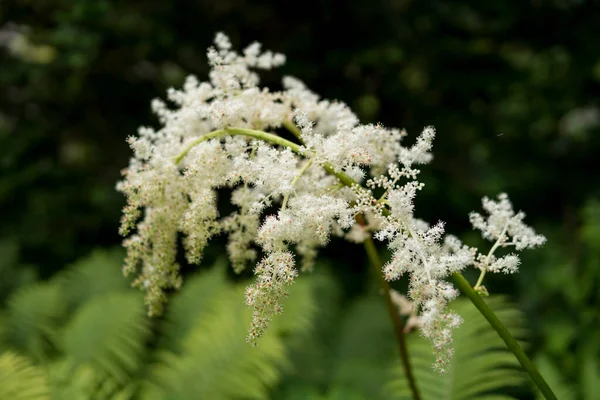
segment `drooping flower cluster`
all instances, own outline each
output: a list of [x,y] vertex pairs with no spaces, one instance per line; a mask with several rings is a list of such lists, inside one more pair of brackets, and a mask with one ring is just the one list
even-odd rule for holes
[[283,299],[289,295],[285,287],[292,283],[297,275],[297,271],[294,267],[294,257],[292,253],[288,251],[274,251],[258,263],[254,271],[257,276],[257,281],[255,285],[249,286],[246,290],[246,304],[254,309],[253,317],[248,335],[248,340],[253,343],[263,335],[267,327],[272,316],[283,312]]
[[[384,197],[376,202],[386,202],[388,212],[381,212],[381,225],[375,236],[378,240],[387,241],[392,254],[390,261],[384,265],[383,272],[386,280],[393,281],[407,274],[409,278],[409,296],[415,306],[420,309],[420,323],[421,333],[432,342],[437,357],[436,368],[442,373],[452,354],[452,330],[460,325],[462,319],[447,308],[447,304],[457,296],[458,292],[445,278],[473,263],[475,250],[461,244],[457,238],[448,235],[444,240],[444,225],[441,221],[432,226],[414,217],[414,200],[417,192],[424,185],[416,180],[419,170],[412,165],[429,161],[434,132],[432,128],[426,128],[413,147],[403,150],[400,160],[402,170],[395,165],[391,166],[387,176],[372,179],[366,184],[371,187],[382,187],[385,191]],[[408,182],[400,182],[404,178]]]
[[[282,92],[259,87],[258,69],[270,69],[284,64],[285,56],[261,50],[260,44],[253,43],[240,54],[236,53],[225,35],[218,34],[208,56],[211,69],[208,83],[190,75],[181,90],[169,89],[169,103],[154,99],[152,106],[161,123],[160,129],[140,128],[137,136],[128,139],[135,154],[117,188],[128,196],[121,227],[128,253],[124,269],[127,274],[138,273],[134,284],[147,292],[146,301],[151,315],[160,314],[166,300],[166,292],[181,285],[176,251],[180,235],[188,263],[200,263],[204,248],[214,235],[228,235],[227,249],[234,271],[239,272],[262,255],[255,268],[256,283],[246,289],[246,302],[253,310],[253,318],[247,340],[254,344],[263,335],[273,317],[282,311],[288,287],[298,275],[297,257],[303,270],[311,270],[319,248],[325,246],[333,234],[356,243],[374,236],[387,243],[394,255],[381,271],[389,282],[408,274],[413,326],[419,324],[422,334],[431,340],[438,356],[437,368],[442,371],[451,354],[451,330],[460,324],[460,318],[445,307],[459,292],[444,278],[471,265],[491,271],[509,271],[514,263],[510,257],[495,259],[492,251],[485,258],[452,236],[444,236],[444,223],[430,225],[414,216],[414,198],[423,185],[417,180],[420,164],[429,163],[435,130],[428,126],[411,147],[401,145],[406,132],[377,125],[361,125],[352,111],[342,102],[322,100],[296,78],[284,77]],[[488,238],[497,241],[495,247],[513,245],[518,250],[542,243],[544,239],[522,223],[523,213],[514,214],[505,196],[497,203],[484,199],[484,208],[491,214],[487,220],[477,214],[471,214],[472,223]],[[216,199],[230,188],[231,204],[237,209],[228,215],[220,216]]]

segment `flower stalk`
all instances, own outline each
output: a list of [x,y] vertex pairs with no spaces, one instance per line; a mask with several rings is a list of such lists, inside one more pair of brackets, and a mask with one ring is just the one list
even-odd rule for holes
[[515,356],[521,365],[527,372],[539,390],[547,400],[557,400],[556,396],[530,359],[527,356],[515,338],[510,333],[480,295],[472,288],[467,280],[459,272],[452,275],[453,281],[458,287],[469,299],[495,330],[505,343],[510,350]]
[[420,400],[421,398],[412,369],[407,348],[404,330],[404,325],[396,308],[391,297],[389,284],[384,278],[381,272],[383,266],[374,242],[372,238],[368,237],[364,242],[364,246],[371,265],[379,279],[385,300],[388,312],[393,325],[397,345],[404,372],[409,385],[413,400]]
[[[461,291],[465,294],[503,340],[547,400],[556,400],[556,397],[542,376],[515,339],[485,302],[474,290],[462,274],[457,272],[452,275],[452,279]],[[369,237],[364,244],[368,256],[372,265],[378,267],[378,275],[381,279],[386,301],[394,327],[397,342],[403,365],[414,399],[418,400],[420,397],[411,368],[405,341],[402,322],[391,300],[389,289],[389,285],[380,272],[381,263],[373,240]],[[208,133],[191,143],[180,155],[175,158],[175,162],[179,163],[193,147],[204,141],[229,135],[242,135],[265,141],[275,145],[287,147],[295,153],[305,156],[299,145],[271,133],[243,128],[227,128]],[[360,185],[356,181],[343,172],[337,170],[327,162],[322,165],[325,170],[339,179],[342,184],[349,187]]]
[[300,143],[303,143],[301,130],[290,120],[286,119],[283,123],[283,127],[285,128],[292,134],[297,138]]
[[500,245],[505,238],[505,234],[507,230],[508,226],[508,220],[505,224],[503,229],[498,238],[490,250],[486,257],[479,277],[473,289],[478,292],[482,284],[488,268],[490,260],[493,255],[495,251]]

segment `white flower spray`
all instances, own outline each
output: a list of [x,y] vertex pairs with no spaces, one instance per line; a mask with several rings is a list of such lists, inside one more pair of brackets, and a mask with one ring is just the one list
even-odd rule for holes
[[[418,181],[419,165],[430,162],[435,129],[426,127],[413,146],[405,147],[401,143],[407,132],[378,125],[361,125],[353,112],[342,102],[323,100],[295,78],[284,77],[282,92],[261,88],[256,70],[278,67],[286,61],[283,55],[261,50],[261,44],[253,43],[240,54],[234,52],[228,38],[219,32],[207,55],[211,68],[209,82],[201,82],[194,76],[188,77],[182,89],[168,91],[168,103],[155,99],[151,106],[161,122],[160,129],[140,128],[137,136],[128,139],[134,154],[117,188],[127,196],[121,227],[127,254],[124,272],[137,275],[134,285],[144,289],[150,316],[160,314],[166,300],[165,292],[182,284],[176,259],[177,240],[181,234],[188,263],[200,263],[205,245],[214,235],[228,235],[227,249],[234,271],[239,272],[262,256],[255,266],[256,282],[246,289],[246,302],[254,311],[247,340],[253,344],[264,334],[272,318],[283,310],[288,287],[297,277],[296,257],[301,260],[301,270],[311,270],[319,248],[327,245],[332,234],[357,244],[372,236],[387,243],[393,255],[381,272],[389,282],[408,275],[411,327],[419,326],[422,335],[430,340],[437,355],[436,369],[443,373],[452,355],[452,330],[461,324],[461,318],[446,307],[459,293],[445,278],[471,265],[483,271],[478,288],[485,272],[515,272],[519,261],[514,253],[499,258],[493,254],[498,248],[512,246],[517,250],[541,245],[545,239],[523,224],[524,213],[514,213],[506,194],[501,194],[498,203],[485,198],[482,205],[490,215],[486,218],[476,213],[469,215],[474,228],[481,230],[484,238],[495,242],[489,253],[483,255],[461,243],[456,237],[445,235],[442,221],[431,225],[414,217],[414,198],[424,184]],[[232,188],[231,203],[238,209],[229,215],[221,216],[217,208],[218,190],[222,188]],[[297,139],[295,144],[276,135],[286,129]],[[278,212],[264,215],[273,206],[278,206]],[[360,214],[362,223],[355,222]]]

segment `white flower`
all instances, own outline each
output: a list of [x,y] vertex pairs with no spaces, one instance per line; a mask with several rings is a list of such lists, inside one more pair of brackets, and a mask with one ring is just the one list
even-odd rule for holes
[[[395,303],[411,306],[409,327],[420,327],[422,334],[431,341],[437,355],[436,368],[443,372],[452,354],[452,330],[460,324],[461,318],[446,308],[459,293],[445,278],[469,265],[494,272],[515,273],[519,262],[515,255],[496,257],[493,253],[497,247],[513,246],[518,250],[540,245],[546,240],[523,223],[524,213],[514,213],[506,195],[500,195],[498,202],[484,198],[483,206],[490,216],[471,213],[471,223],[488,239],[496,242],[488,255],[483,256],[451,236],[444,237],[444,224],[440,222],[432,226],[415,217],[415,197],[424,184],[418,181],[419,165],[430,162],[435,129],[427,126],[411,148],[401,145],[406,131],[372,124],[363,125],[345,103],[322,99],[296,78],[283,77],[283,91],[273,91],[259,86],[258,69],[272,69],[285,63],[284,55],[262,50],[260,43],[252,43],[240,54],[233,50],[228,37],[219,32],[207,54],[210,67],[208,81],[203,82],[194,76],[187,77],[182,89],[168,89],[166,102],[157,98],[150,104],[160,123],[159,129],[143,127],[127,140],[134,153],[116,188],[128,197],[120,227],[127,253],[124,270],[128,274],[137,274],[134,284],[146,291],[146,302],[151,315],[161,314],[167,292],[182,285],[177,258],[178,239],[182,238],[186,257],[189,263],[200,263],[203,250],[213,236],[224,232],[228,237],[227,249],[234,271],[240,272],[262,252],[264,256],[255,268],[256,283],[246,289],[246,302],[253,310],[253,317],[247,340],[254,344],[263,335],[273,317],[282,311],[288,286],[298,275],[292,247],[301,258],[301,271],[311,270],[320,247],[327,245],[332,236],[343,237],[351,242],[363,242],[372,234],[387,244],[393,255],[382,271],[387,281],[409,276],[408,301],[393,291]],[[231,191],[230,203],[236,208],[229,215],[221,216],[217,207],[217,195],[223,187]],[[297,140],[296,145],[280,146],[281,138],[267,142],[256,138],[276,134],[283,129],[291,130]],[[359,185],[366,178],[366,188]]]
[[[473,227],[481,231],[484,238],[494,241],[500,239],[502,245],[514,245],[517,250],[521,250],[527,248],[533,248],[544,244],[546,240],[544,236],[536,234],[534,230],[523,223],[525,216],[523,212],[515,213],[506,193],[502,193],[497,196],[499,201],[494,201],[484,196],[482,202],[483,208],[487,211],[489,215],[487,219],[478,213],[472,212],[469,216]],[[503,234],[508,236],[504,238],[499,238]],[[512,241],[508,242],[509,237]]]
[[484,238],[495,242],[489,253],[485,256],[480,254],[477,258],[476,267],[484,271],[511,273],[516,273],[520,261],[517,255],[511,254],[498,258],[494,254],[498,248],[514,246],[518,250],[540,246],[545,243],[546,239],[543,235],[536,234],[534,230],[522,222],[525,216],[523,212],[514,213],[510,200],[505,193],[500,193],[497,202],[484,197],[481,203],[489,215],[486,219],[479,213],[471,212],[469,218],[474,228],[480,230]]
[[496,259],[494,258],[486,270],[493,272],[503,272],[508,274],[517,272],[520,261],[518,257],[514,254],[510,254],[503,257]]

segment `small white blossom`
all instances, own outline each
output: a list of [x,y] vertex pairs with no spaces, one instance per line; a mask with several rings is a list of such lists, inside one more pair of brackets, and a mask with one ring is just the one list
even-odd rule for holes
[[518,257],[514,254],[510,254],[496,259],[495,257],[491,262],[487,269],[488,271],[495,272],[503,272],[508,274],[517,272],[520,261]]
[[400,153],[399,162],[405,166],[410,166],[414,164],[422,164],[429,163],[432,159],[431,148],[432,150],[433,140],[435,137],[435,129],[431,126],[425,128],[421,135],[417,139],[417,143],[409,149],[402,149]]

